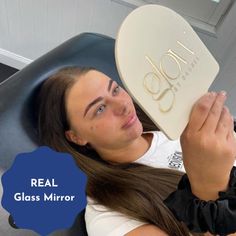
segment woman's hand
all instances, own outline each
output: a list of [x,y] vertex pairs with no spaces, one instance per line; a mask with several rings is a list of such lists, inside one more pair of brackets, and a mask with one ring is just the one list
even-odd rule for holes
[[189,178],[193,194],[203,200],[214,200],[218,198],[218,192],[223,191],[227,189],[230,173],[236,157],[236,140],[233,133],[233,119],[228,109],[224,105],[226,98],[225,92],[216,93],[212,92],[205,95],[198,100],[193,107],[190,117],[189,123],[182,134],[180,139],[183,153],[183,159],[186,172]]

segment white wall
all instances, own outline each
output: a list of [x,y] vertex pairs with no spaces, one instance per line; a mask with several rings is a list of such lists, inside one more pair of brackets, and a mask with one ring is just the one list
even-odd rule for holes
[[[115,37],[118,29],[125,16],[132,10],[131,6],[123,5],[111,0],[0,0],[0,63],[4,63],[20,69],[30,62],[69,38],[82,32],[96,32]],[[236,4],[234,4],[226,18],[217,31],[216,38],[202,33],[198,33],[200,37],[218,61],[220,65],[221,69],[219,74],[212,86],[211,89],[218,90],[225,89],[228,93],[228,99],[227,103],[236,118],[236,87]]]
[[217,60],[220,65],[220,71],[217,77],[211,87],[211,90],[215,90],[217,91],[222,90],[226,90],[228,98],[226,104],[230,109],[236,120],[236,22],[236,5],[235,1],[233,5],[228,13],[226,18],[218,28],[216,38],[212,37],[199,33],[198,33],[200,37]]
[[26,64],[53,48],[67,39],[82,32],[98,32],[115,37],[117,31],[120,24],[124,18],[131,10],[131,8],[116,3],[110,0],[0,0],[0,62],[13,66],[17,68],[21,68]]

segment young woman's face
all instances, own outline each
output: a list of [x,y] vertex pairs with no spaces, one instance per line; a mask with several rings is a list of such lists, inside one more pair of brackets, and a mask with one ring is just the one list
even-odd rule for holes
[[123,147],[141,136],[143,130],[140,122],[136,115],[136,112],[131,98],[116,82],[112,80],[104,74],[94,70],[93,70],[81,76],[73,86],[66,92],[66,106],[67,114],[70,125],[70,131],[67,131],[67,138],[80,145],[84,145],[88,143],[96,150],[103,149],[118,149]]

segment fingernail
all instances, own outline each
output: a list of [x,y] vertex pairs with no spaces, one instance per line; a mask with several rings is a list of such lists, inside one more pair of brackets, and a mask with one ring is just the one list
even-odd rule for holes
[[224,106],[223,108],[225,112],[229,112],[229,110],[227,106]]
[[217,93],[213,91],[211,92],[211,96],[215,97]]
[[227,92],[223,90],[222,91],[221,90],[219,94],[222,96],[226,96],[227,94]]
[[210,92],[206,93],[206,96],[210,98],[214,97],[214,92]]

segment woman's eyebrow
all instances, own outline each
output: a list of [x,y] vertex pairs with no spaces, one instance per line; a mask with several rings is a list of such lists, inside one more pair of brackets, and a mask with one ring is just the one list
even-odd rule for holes
[[113,81],[114,82],[111,78],[109,81],[108,88],[108,92],[109,92],[112,86]]
[[88,105],[85,110],[84,114],[84,118],[85,116],[91,107],[102,100],[103,100],[103,96],[102,98],[101,96],[97,98],[90,103]]
[[[90,108],[94,105],[99,102],[104,98],[100,96],[100,97],[97,98],[90,103],[88,105],[85,110],[83,118],[84,117],[85,117]],[[107,88],[108,92],[111,90],[112,84],[114,81],[111,79],[110,78],[108,85],[108,90]]]

